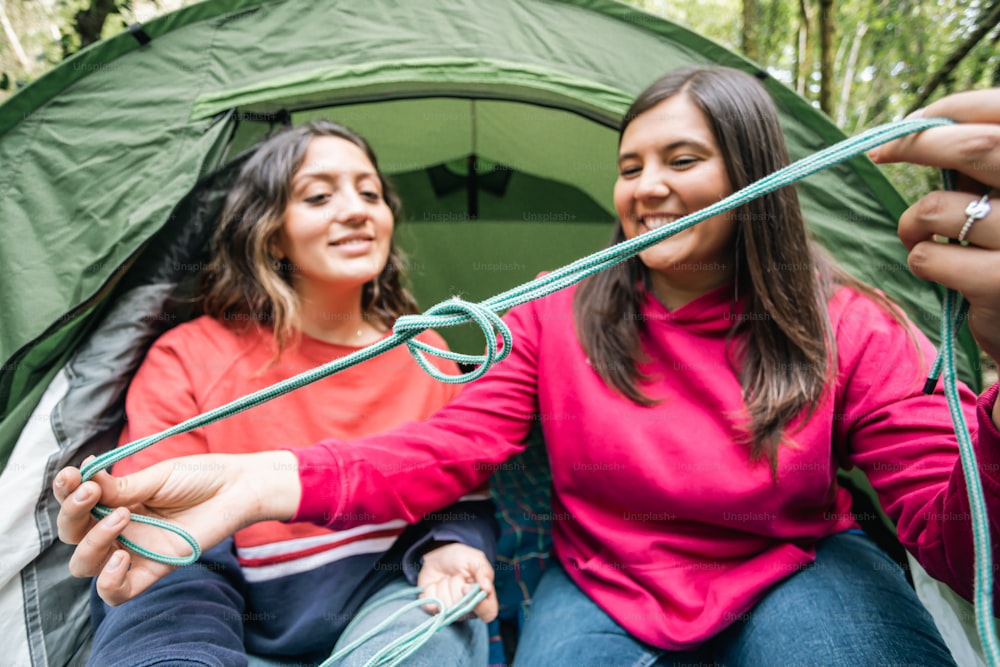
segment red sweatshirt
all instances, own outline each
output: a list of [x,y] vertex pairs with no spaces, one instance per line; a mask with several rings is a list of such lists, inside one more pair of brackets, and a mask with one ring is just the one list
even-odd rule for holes
[[[798,418],[785,433],[790,443],[780,448],[776,484],[766,460],[753,462],[740,438],[746,412],[738,379],[726,362],[727,334],[741,313],[732,306],[732,286],[718,289],[672,312],[649,295],[642,309],[645,392],[661,401],[652,407],[639,406],[607,388],[576,341],[572,311],[573,288],[511,310],[506,319],[514,336],[513,353],[427,422],[349,443],[331,440],[297,451],[304,498],[295,518],[346,528],[352,522],[323,518],[370,513],[381,520],[416,517],[478,486],[496,464],[519,452],[534,419],[542,422],[553,473],[553,529],[556,554],[569,575],[595,602],[640,640],[668,650],[686,649],[709,639],[753,607],[769,588],[813,560],[815,544],[824,537],[855,527],[849,492],[837,485],[836,468],[858,466],[867,474],[889,516],[898,524],[899,538],[931,574],[970,596],[973,566],[969,511],[954,433],[942,390],[927,397],[920,388],[936,352],[920,334],[921,359],[905,329],[865,296],[842,288],[828,304],[838,351],[836,383],[808,421]],[[979,401],[963,386],[965,413],[975,439],[992,519],[994,546],[1000,541],[1000,436],[987,413],[998,392],[993,388]]]
[[[462,542],[495,556],[493,505],[481,494],[433,514],[413,529],[398,517],[382,518],[355,511],[347,518],[353,529],[337,532],[309,523],[263,522],[237,532],[233,544],[225,543],[202,556],[207,586],[230,586],[245,607],[244,642],[251,653],[306,656],[303,661],[326,658],[343,627],[368,597],[401,571],[414,581],[422,548],[432,540]],[[115,475],[127,474],[167,458],[203,453],[243,453],[306,446],[323,437],[355,438],[428,417],[460,391],[460,386],[439,383],[421,370],[402,347],[212,425],[166,439],[116,464]],[[213,318],[202,317],[172,329],[155,342],[131,384],[126,401],[127,427],[121,435],[121,443],[156,433],[196,415],[355,351],[354,347],[330,344],[304,335],[299,345],[286,351],[274,365],[270,329],[260,328],[238,335]],[[127,605],[105,611],[113,632],[134,633],[132,615],[142,612],[145,595]],[[178,621],[158,630],[177,641],[203,630]],[[444,346],[442,338],[433,332],[419,336],[426,344]],[[438,360],[438,366],[447,373],[458,373],[455,363]],[[190,600],[178,597],[181,607]]]
[[[405,349],[398,348],[367,363],[352,368],[214,424],[164,440],[114,465],[114,475],[125,475],[165,459],[204,453],[247,453],[310,445],[319,437],[357,438],[430,416],[457,394],[461,387],[436,382],[417,367]],[[299,345],[284,352],[278,364],[272,364],[273,350],[269,329],[254,329],[240,336],[213,318],[201,317],[165,333],[150,350],[128,391],[126,410],[128,422],[119,442],[124,443],[161,431],[184,420],[359,349],[330,343],[303,335]],[[309,551],[328,550],[341,540],[354,551],[370,540],[373,549],[384,552],[405,526],[400,520],[387,527],[381,520],[353,520],[352,525],[368,524],[337,541],[328,530],[309,523],[261,522],[242,530],[236,535],[237,552],[251,580],[285,573],[307,543]],[[459,372],[452,362],[443,362],[442,369],[450,373]],[[444,341],[434,333],[425,342],[440,346]],[[329,538],[291,542],[324,534]]]

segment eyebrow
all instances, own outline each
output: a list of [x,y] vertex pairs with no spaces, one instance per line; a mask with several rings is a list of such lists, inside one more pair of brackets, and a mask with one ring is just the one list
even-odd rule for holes
[[351,177],[355,180],[360,180],[368,178],[381,182],[378,176],[375,172],[367,171],[341,172],[332,176],[330,172],[323,170],[308,172],[300,172],[293,177],[292,182],[292,187],[297,187],[301,184],[313,180],[320,180],[330,182],[334,181],[340,174],[345,174]]
[[[671,143],[661,148],[661,152],[667,153],[682,147],[689,146],[707,152],[711,152],[711,148],[709,145],[697,140],[691,139],[683,139]],[[627,159],[638,158],[638,153],[631,152],[620,155],[618,159],[619,163]]]

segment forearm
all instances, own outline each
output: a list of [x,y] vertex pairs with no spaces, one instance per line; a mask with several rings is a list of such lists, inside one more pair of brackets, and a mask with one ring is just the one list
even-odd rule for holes
[[463,434],[444,430],[434,432],[428,426],[410,424],[404,433],[375,436],[352,442],[325,441],[309,448],[293,451],[299,462],[302,496],[293,520],[311,522],[337,530],[343,530],[365,523],[378,523],[400,519],[412,523],[456,502],[464,495],[482,486],[499,463],[520,450],[520,443],[512,444],[495,439],[463,443]]

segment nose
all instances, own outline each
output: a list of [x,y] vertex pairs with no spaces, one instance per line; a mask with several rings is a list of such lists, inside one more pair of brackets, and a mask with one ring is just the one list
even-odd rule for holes
[[347,225],[355,225],[365,223],[368,217],[367,204],[360,194],[352,188],[348,188],[338,193],[333,219],[336,222]]
[[665,170],[658,165],[654,164],[647,164],[643,168],[635,188],[635,199],[654,199],[667,197],[671,192]]

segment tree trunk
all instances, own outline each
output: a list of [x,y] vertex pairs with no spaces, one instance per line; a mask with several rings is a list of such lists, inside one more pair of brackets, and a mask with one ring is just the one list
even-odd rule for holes
[[759,16],[757,0],[743,0],[742,48],[744,54],[747,58],[756,63],[760,62],[760,54],[758,32]]
[[819,30],[820,34],[820,93],[819,100],[821,110],[828,115],[833,115],[834,46],[834,0],[820,0]]
[[22,68],[29,71],[31,70],[31,63],[7,15],[4,1],[0,0],[0,23],[14,53]]
[[944,83],[957,66],[979,42],[995,28],[1000,19],[1000,0],[995,1],[983,11],[983,17],[978,26],[962,44],[958,46],[952,54],[938,70],[933,74],[925,85],[921,87],[921,93],[917,99],[906,112],[908,114],[924,106],[936,89]]
[[813,12],[809,0],[799,0],[799,8],[800,20],[798,33],[796,67],[795,88],[800,95],[806,96],[808,83],[813,69],[812,46],[812,20]]
[[842,81],[841,91],[836,118],[836,124],[843,128],[847,122],[847,111],[850,101],[852,85],[855,77],[860,48],[868,27],[864,21],[859,21],[847,58],[847,62],[843,68],[841,77]]
[[[992,84],[990,84],[994,87],[1000,87],[1000,62],[998,62],[993,72],[992,80]],[[994,46],[1000,45],[1000,34],[993,42]]]

